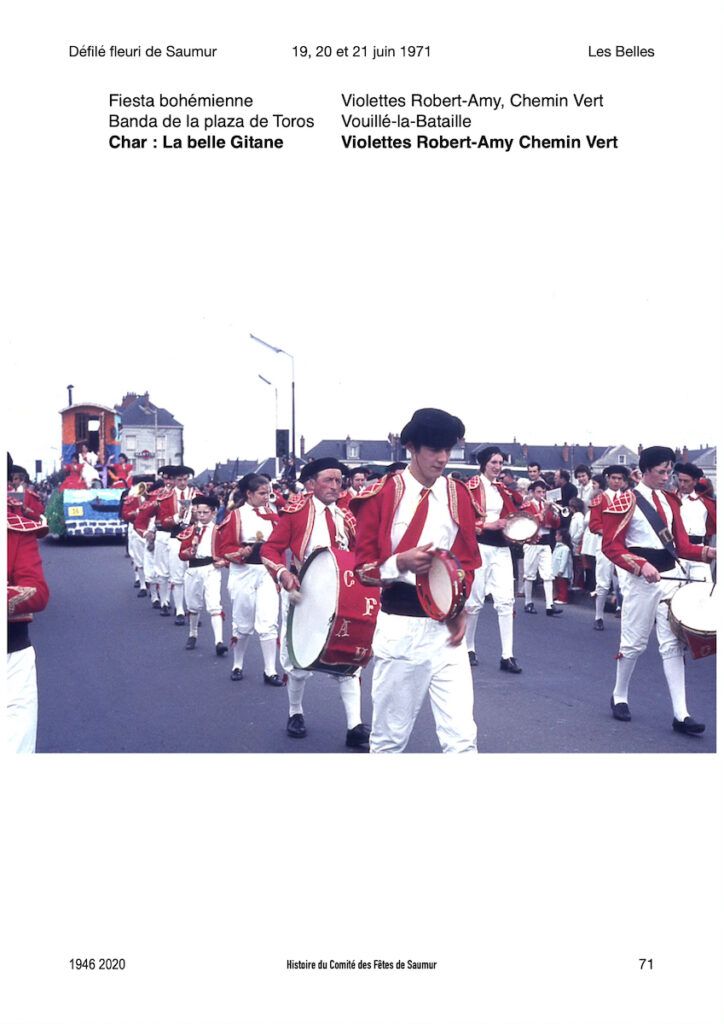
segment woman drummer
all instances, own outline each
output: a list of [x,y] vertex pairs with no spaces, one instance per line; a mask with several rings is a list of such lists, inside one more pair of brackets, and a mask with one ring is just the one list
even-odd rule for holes
[[269,537],[278,519],[269,504],[271,492],[270,481],[260,474],[249,474],[240,480],[235,495],[235,504],[219,528],[217,543],[217,553],[229,562],[228,589],[232,604],[232,640],[233,664],[231,680],[242,681],[244,656],[251,636],[255,631],[259,638],[264,663],[263,678],[265,684],[277,686],[283,685],[276,670],[279,605],[279,597],[277,587],[261,561],[260,552],[261,544]]

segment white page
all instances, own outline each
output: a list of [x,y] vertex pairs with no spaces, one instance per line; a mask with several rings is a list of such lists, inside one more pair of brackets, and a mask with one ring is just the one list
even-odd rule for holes
[[[125,388],[143,388],[182,419],[191,464],[268,454],[274,411],[263,373],[277,385],[282,421],[288,423],[289,365],[248,341],[251,331],[295,355],[298,430],[312,444],[324,437],[385,437],[421,405],[443,406],[464,418],[469,439],[524,437],[532,443],[716,444],[720,390],[721,178],[721,9],[713,3],[410,4],[99,4],[44,2],[13,11],[8,27],[6,136],[9,344],[8,445],[52,460],[68,379],[81,397],[112,406]],[[721,1021],[721,759],[706,757],[561,755],[345,759],[314,756],[290,762],[279,756],[71,756],[4,759],[6,839],[2,845],[2,1024],[154,1022],[425,1022],[707,1024]],[[447,127],[344,126],[343,115],[470,117]],[[160,96],[250,96],[249,108],[159,107]],[[268,116],[269,128],[187,128],[185,117]],[[410,139],[410,148],[345,148],[342,137]],[[74,957],[124,958],[125,970],[70,969]],[[514,107],[513,94],[568,98],[569,106]],[[233,148],[232,136],[281,138],[280,150]],[[110,128],[111,115],[157,117],[158,127]],[[529,137],[581,140],[581,148],[529,148]],[[166,57],[166,45],[216,49],[214,57]],[[154,97],[155,107],[111,106],[110,95]],[[434,969],[360,967],[360,962],[435,962]],[[313,119],[314,127],[276,127],[274,115]],[[431,149],[422,139],[472,139],[459,148]],[[450,98],[449,106],[412,106],[415,94]],[[203,135],[226,140],[224,148],[188,148]],[[70,47],[102,46],[106,55],[71,56]],[[112,148],[113,135],[148,140],[142,145]],[[141,49],[141,57],[112,57],[113,45]],[[637,55],[591,56],[619,44]],[[350,95],[388,98],[357,107]],[[488,105],[462,106],[471,95],[490,98]],[[315,969],[287,968],[288,960],[315,962]],[[512,143],[480,148],[481,137]]]

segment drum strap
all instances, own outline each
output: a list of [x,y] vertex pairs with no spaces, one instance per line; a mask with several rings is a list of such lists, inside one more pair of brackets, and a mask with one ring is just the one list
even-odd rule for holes
[[431,488],[422,488],[419,500],[412,518],[405,532],[397,546],[396,551],[401,553],[416,547],[418,544],[425,522],[427,514],[427,506]]
[[636,504],[658,537],[663,547],[671,557],[676,558],[676,551],[674,547],[672,534],[666,522],[663,509],[660,500],[654,491],[654,501],[657,507],[652,506],[642,494],[636,491]]

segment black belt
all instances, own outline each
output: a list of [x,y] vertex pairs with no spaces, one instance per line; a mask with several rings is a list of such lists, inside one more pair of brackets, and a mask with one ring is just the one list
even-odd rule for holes
[[482,533],[477,534],[477,539],[479,544],[500,547],[507,547],[508,543],[502,530],[483,529]]
[[416,617],[428,617],[420,604],[415,586],[402,582],[398,582],[382,589],[381,600],[381,610],[392,615],[400,615]]
[[156,528],[157,532],[171,533],[172,529],[168,527],[158,526],[157,524]]
[[694,544],[703,544],[705,541],[705,536],[701,535],[689,535],[689,541]]
[[9,622],[7,625],[7,653],[13,653],[25,649],[31,646],[31,642],[29,636],[29,623],[27,622]]
[[658,572],[665,572],[670,570],[675,566],[676,562],[674,557],[669,552],[662,548],[654,549],[642,547],[632,547],[627,549],[633,554],[643,558],[653,566]]
[[212,564],[214,561],[212,557],[196,558],[189,559],[189,568],[196,568],[206,566]]

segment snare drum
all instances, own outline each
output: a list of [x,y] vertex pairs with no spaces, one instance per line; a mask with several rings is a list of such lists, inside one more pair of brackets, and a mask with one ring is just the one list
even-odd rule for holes
[[355,557],[353,553],[337,549],[321,548],[312,553],[300,572],[299,601],[290,604],[287,622],[287,645],[290,658],[296,668],[342,676],[351,675],[368,663],[372,655],[372,640],[380,604],[380,589],[361,584],[354,573]]
[[438,621],[446,621],[453,618],[463,609],[467,595],[465,573],[455,555],[445,549],[436,549],[433,553],[433,561],[427,574],[419,574],[416,578],[417,591],[421,606],[428,616]]
[[670,599],[669,608],[669,622],[675,635],[688,646],[693,659],[705,657],[716,653],[716,630],[717,614],[715,592],[705,582],[691,582],[681,586]]
[[512,544],[520,544],[529,543],[535,539],[539,529],[539,522],[532,516],[523,512],[519,512],[511,515],[507,518],[502,531],[506,539]]

